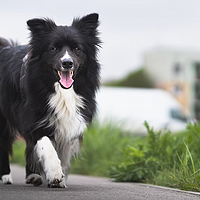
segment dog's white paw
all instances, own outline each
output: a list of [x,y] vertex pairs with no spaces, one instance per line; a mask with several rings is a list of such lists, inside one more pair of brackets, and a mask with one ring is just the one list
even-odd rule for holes
[[60,182],[58,182],[58,180],[53,181],[55,182],[48,183],[48,187],[53,188],[67,188],[66,183],[65,185],[65,180],[64,179]]
[[49,170],[46,174],[46,178],[48,182],[48,187],[52,187],[51,188],[55,187],[62,188],[66,188],[65,181],[65,177],[62,171],[61,167],[56,167],[58,168],[55,168],[51,170]]
[[6,184],[12,184],[13,182],[11,174],[6,174],[8,175],[3,175],[2,178],[3,183]]
[[26,180],[26,184],[33,184],[34,186],[38,186],[43,184],[43,180],[41,176],[38,174],[32,174],[28,176]]

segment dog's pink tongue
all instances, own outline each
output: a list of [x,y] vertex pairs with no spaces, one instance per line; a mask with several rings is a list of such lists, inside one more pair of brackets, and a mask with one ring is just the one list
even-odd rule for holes
[[72,87],[71,86],[74,81],[72,78],[71,73],[69,72],[61,72],[61,77],[60,82],[62,85],[63,86],[66,88]]

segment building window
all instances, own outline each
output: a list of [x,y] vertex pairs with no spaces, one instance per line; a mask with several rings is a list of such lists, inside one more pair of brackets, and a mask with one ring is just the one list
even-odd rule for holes
[[175,63],[173,69],[173,70],[174,75],[180,75],[182,71],[182,67],[181,67],[180,63]]
[[182,90],[182,86],[179,84],[175,84],[172,89],[173,96],[174,95],[177,97],[181,95],[183,91]]
[[195,99],[196,99],[200,100],[200,82],[196,82],[195,85]]
[[200,62],[199,62],[195,64],[195,68],[196,76],[197,79],[200,79]]
[[195,112],[195,117],[199,122],[200,120],[200,103],[198,102],[196,102],[195,105],[195,110],[194,108]]

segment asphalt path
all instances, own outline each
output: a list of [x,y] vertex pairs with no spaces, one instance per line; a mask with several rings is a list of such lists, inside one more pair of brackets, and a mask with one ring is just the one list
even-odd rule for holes
[[13,181],[15,182],[11,185],[5,185],[0,181],[0,200],[51,200],[127,200],[131,199],[136,200],[196,200],[200,200],[200,193],[185,192],[179,190],[161,187],[157,187],[150,185],[141,184],[133,183],[116,183],[109,179],[105,178],[101,178],[84,176],[74,175],[70,175],[68,180],[67,189],[59,188],[48,188],[46,184],[42,186],[36,187],[31,186],[24,183],[24,179],[25,173],[23,168],[13,164],[12,169]]

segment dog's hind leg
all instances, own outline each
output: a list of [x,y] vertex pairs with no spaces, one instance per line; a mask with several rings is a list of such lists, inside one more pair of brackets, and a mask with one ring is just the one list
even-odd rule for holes
[[0,171],[1,175],[0,175],[2,180],[4,184],[11,184],[13,183],[10,169],[9,162],[9,155],[7,151],[3,150],[0,147]]
[[9,162],[9,153],[12,154],[12,144],[14,140],[14,137],[12,136],[11,135],[6,124],[6,120],[5,119],[0,112],[0,177],[4,184],[12,184],[13,182],[12,180],[10,167]]
[[34,151],[34,146],[29,144],[27,144],[26,153],[26,184],[33,184],[34,186],[38,186],[43,184],[43,179],[40,174],[37,173],[36,170],[38,167],[36,166],[40,164],[35,162],[37,162],[35,158]]

